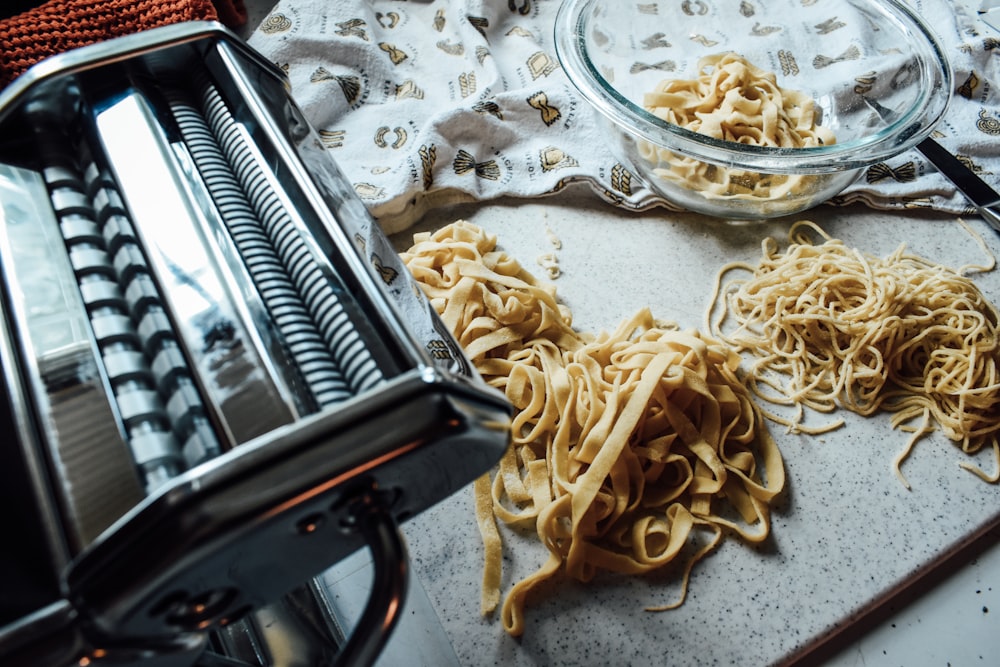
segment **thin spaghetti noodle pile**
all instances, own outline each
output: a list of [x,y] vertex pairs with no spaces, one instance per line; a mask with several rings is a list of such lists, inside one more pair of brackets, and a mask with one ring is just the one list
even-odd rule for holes
[[[699,334],[655,323],[649,311],[642,310],[612,333],[593,336],[573,331],[568,310],[558,302],[553,288],[541,285],[512,258],[496,248],[496,238],[465,222],[457,222],[432,234],[419,234],[403,259],[486,381],[504,392],[516,409],[513,443],[494,474],[484,476],[475,484],[477,515],[486,550],[483,586],[483,613],[492,613],[500,601],[502,544],[496,519],[507,525],[536,531],[550,556],[535,573],[514,584],[502,603],[504,629],[516,636],[523,633],[526,598],[538,584],[560,573],[587,582],[600,570],[637,575],[676,561],[684,567],[683,590],[678,601],[657,610],[682,604],[692,566],[718,544],[727,529],[754,543],[768,536],[770,504],[785,484],[782,458],[747,390],[736,377],[739,357],[725,345]],[[695,554],[685,549],[697,530],[707,536]]]
[[[1000,314],[970,280],[952,270],[907,252],[903,246],[883,259],[865,255],[828,236],[812,222],[800,221],[789,230],[789,247],[781,253],[772,238],[763,242],[763,256],[757,267],[735,262],[722,269],[710,313],[719,312],[707,328],[738,350],[751,352],[755,358],[746,379],[753,392],[776,405],[795,406],[795,417],[770,416],[795,431],[809,431],[802,423],[803,407],[829,413],[839,406],[865,416],[883,410],[893,412],[892,425],[915,433],[893,464],[904,485],[909,486],[899,467],[919,437],[937,428],[969,454],[991,445],[1000,467]],[[991,483],[1000,479],[1000,471],[991,475],[965,461],[961,465]],[[750,277],[725,279],[735,269],[750,272]],[[809,232],[822,236],[823,243],[813,243]]]

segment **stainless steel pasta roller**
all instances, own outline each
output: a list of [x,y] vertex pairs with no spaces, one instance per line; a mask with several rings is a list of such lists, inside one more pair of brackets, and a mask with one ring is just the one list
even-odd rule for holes
[[[397,525],[468,483],[498,460],[509,441],[509,405],[479,379],[288,94],[283,73],[218,24],[187,22],[65,53],[37,65],[0,94],[0,360],[3,366],[0,465],[5,502],[0,660],[6,665],[247,665],[369,663],[376,657],[398,615],[406,585],[406,553]],[[375,580],[364,617],[352,633],[341,633],[328,605],[331,593],[316,575],[367,544],[375,564]]]

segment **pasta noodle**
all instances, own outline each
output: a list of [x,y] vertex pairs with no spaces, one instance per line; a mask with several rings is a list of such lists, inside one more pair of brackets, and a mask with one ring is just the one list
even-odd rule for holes
[[[516,637],[524,632],[526,600],[537,585],[559,573],[587,582],[601,570],[636,575],[674,562],[684,568],[680,599],[657,610],[682,604],[692,566],[730,531],[753,543],[769,534],[771,503],[784,486],[783,459],[758,409],[735,373],[740,359],[728,346],[698,333],[655,322],[646,308],[611,332],[595,336],[573,330],[569,311],[557,301],[554,288],[539,283],[512,258],[496,248],[496,238],[466,222],[457,222],[431,234],[419,234],[402,258],[485,380],[505,394],[515,408],[512,444],[495,472],[475,482],[477,517],[485,548],[482,603],[484,613],[492,613],[500,603],[502,544],[497,524],[535,532],[550,554],[536,572],[513,585],[500,607],[505,630]],[[707,536],[693,555],[688,545],[696,534]]]
[[[991,445],[999,469],[991,475],[966,462],[959,464],[992,484],[1000,479],[1000,314],[970,280],[949,269],[907,252],[903,246],[883,259],[867,256],[828,236],[811,221],[799,221],[789,229],[789,246],[782,254],[772,239],[763,241],[763,257],[756,267],[736,262],[721,269],[706,329],[742,352],[747,350],[755,357],[746,381],[755,394],[773,403],[796,406],[795,418],[770,417],[800,431],[803,406],[827,413],[840,406],[863,416],[883,410],[893,413],[891,425],[914,432],[905,449],[892,463],[903,485],[910,487],[899,467],[918,438],[936,428],[970,455]],[[750,273],[749,277],[726,279],[737,269]],[[809,232],[820,235],[822,243],[814,243]],[[920,426],[906,426],[916,420]]]
[[[780,88],[773,73],[759,69],[737,54],[726,53],[703,57],[698,64],[699,77],[691,80],[674,79],[662,81],[655,89],[644,96],[643,106],[662,120],[686,129],[718,139],[748,145],[795,149],[833,144],[836,138],[829,129],[817,124],[818,111],[812,98],[802,92]],[[739,199],[779,199],[792,194],[801,194],[817,184],[818,176],[767,174],[717,166],[639,141],[639,154],[651,163],[666,166],[654,168],[654,173],[661,178],[679,183],[706,196]]]

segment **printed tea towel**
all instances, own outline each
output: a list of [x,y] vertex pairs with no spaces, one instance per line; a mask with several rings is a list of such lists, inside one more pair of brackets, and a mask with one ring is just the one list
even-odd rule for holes
[[[674,209],[612,155],[606,132],[598,117],[564,75],[557,62],[552,33],[558,0],[280,0],[249,38],[250,44],[288,73],[293,95],[350,182],[387,233],[399,232],[414,223],[428,208],[459,201],[483,201],[502,196],[535,197],[557,192],[573,182],[585,182],[611,204],[637,210],[660,206]],[[1000,153],[990,147],[1000,136],[1000,103],[995,86],[1000,82],[1000,36],[950,0],[913,0],[913,5],[937,31],[952,62],[957,93],[935,136],[990,182],[1000,173]],[[876,208],[931,208],[961,214],[970,210],[965,199],[914,150],[883,164],[875,165],[833,203],[859,201]],[[685,0],[683,11],[710,11],[713,0]],[[658,0],[643,0],[655,16]]]

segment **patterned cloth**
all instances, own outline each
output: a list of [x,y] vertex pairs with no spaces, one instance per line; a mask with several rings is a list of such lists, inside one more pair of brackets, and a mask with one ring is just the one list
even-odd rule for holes
[[[253,46],[288,72],[295,98],[350,181],[388,234],[401,231],[417,220],[428,208],[458,201],[483,201],[501,196],[542,197],[578,180],[587,183],[610,203],[631,209],[671,206],[612,157],[594,112],[568,81],[556,62],[551,31],[559,0],[338,0],[280,0],[248,40]],[[989,181],[1000,171],[1000,154],[990,146],[1000,133],[998,37],[972,13],[948,0],[913,0],[914,6],[937,31],[951,59],[958,91],[935,137]],[[873,167],[831,203],[859,202],[881,209],[926,208],[957,213],[970,212],[967,201],[915,150]]]
[[241,26],[246,20],[246,11],[243,0],[49,0],[39,6],[0,21],[0,87],[5,86],[30,67],[46,57],[112,38],[168,24],[194,20],[217,20],[233,28]]

